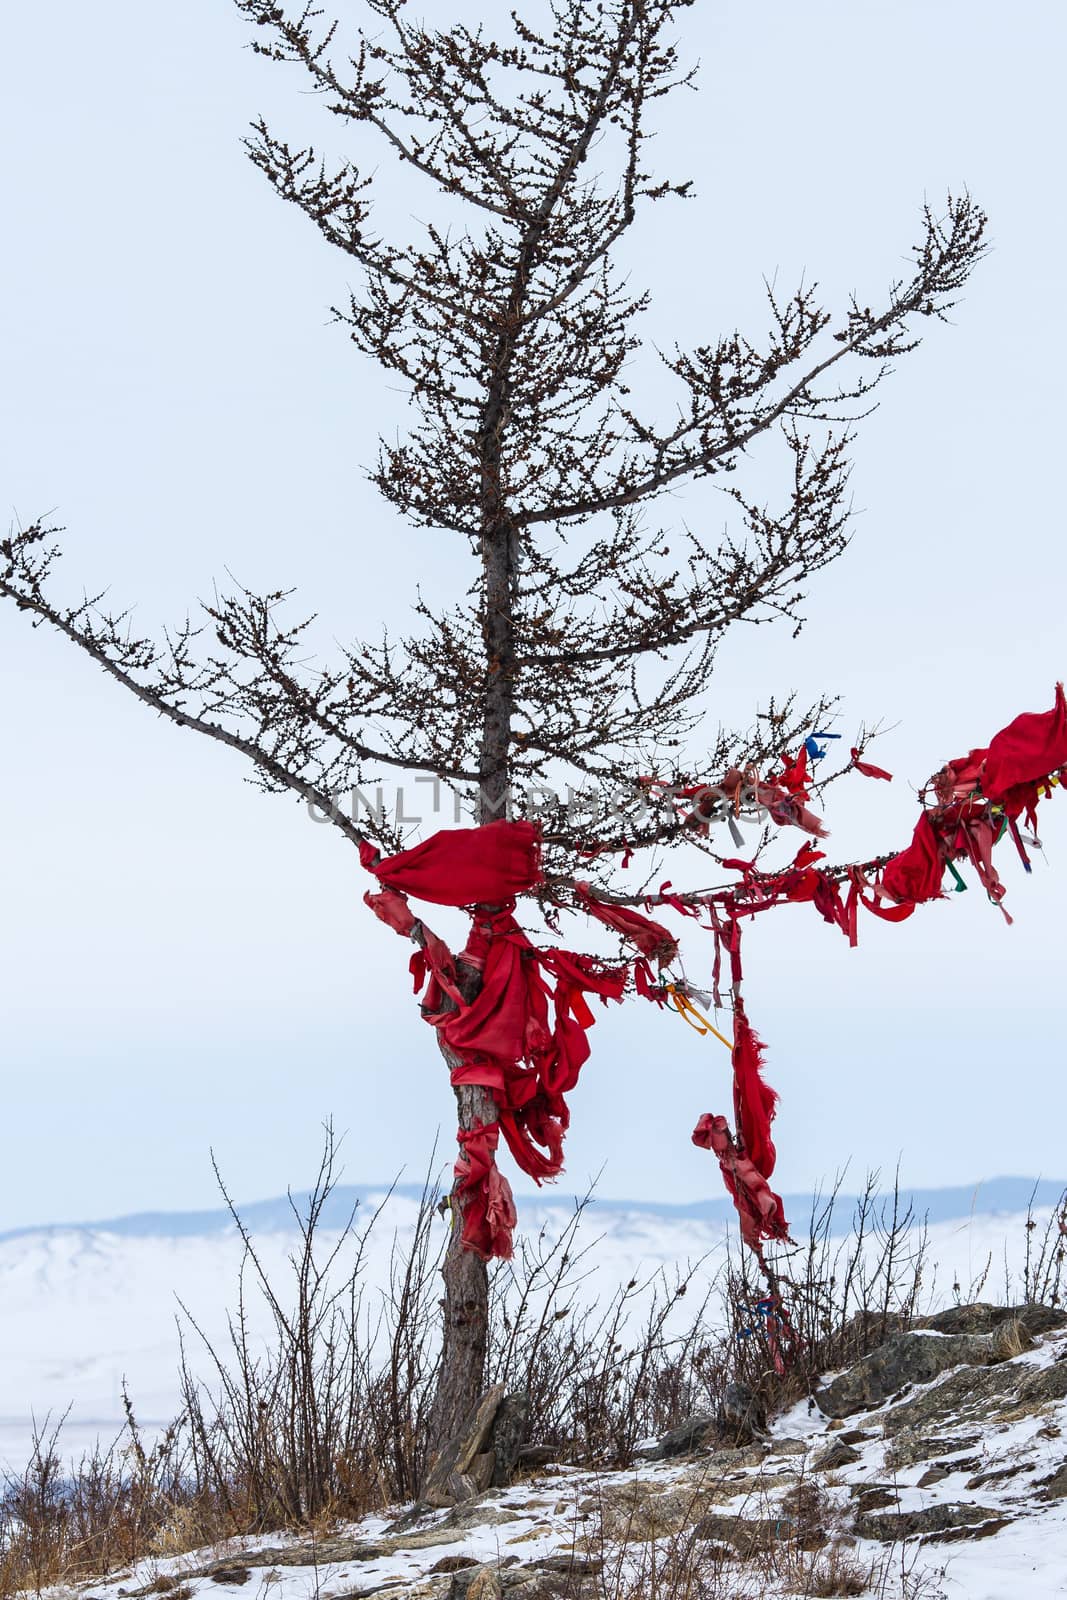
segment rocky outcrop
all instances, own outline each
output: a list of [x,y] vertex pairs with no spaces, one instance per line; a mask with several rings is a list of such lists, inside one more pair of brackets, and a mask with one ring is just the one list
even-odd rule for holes
[[936,1313],[914,1319],[910,1327],[917,1329],[928,1329],[948,1334],[987,1334],[1015,1323],[1019,1325],[1031,1339],[1067,1327],[1067,1312],[1055,1307],[1030,1303],[1006,1308],[980,1302],[970,1304],[954,1306]]
[[[873,1511],[861,1513],[856,1519],[855,1531],[858,1536],[886,1543],[895,1543],[920,1535],[929,1536],[965,1528],[970,1530],[987,1529],[990,1534],[1006,1524],[1006,1519],[999,1517],[996,1510],[969,1503],[941,1503],[905,1511]],[[972,1531],[971,1536],[980,1536]]]
[[716,1410],[695,1413],[651,1445],[640,1450],[641,1458],[648,1460],[664,1460],[705,1450],[722,1450],[747,1446],[764,1437],[767,1423],[765,1407],[753,1389],[746,1384],[736,1382],[726,1385]]
[[431,1464],[422,1488],[421,1499],[426,1505],[436,1508],[450,1507],[470,1500],[491,1486],[503,1487],[509,1482],[521,1451],[528,1419],[529,1402],[525,1394],[507,1396],[504,1384],[499,1384],[483,1395],[466,1418],[458,1433],[445,1446]]
[[932,1331],[897,1333],[816,1392],[815,1399],[823,1414],[835,1418],[844,1418],[866,1409],[879,1407],[909,1385],[928,1383],[942,1373],[959,1366],[987,1366],[1008,1358],[1005,1346],[996,1334],[944,1334]]

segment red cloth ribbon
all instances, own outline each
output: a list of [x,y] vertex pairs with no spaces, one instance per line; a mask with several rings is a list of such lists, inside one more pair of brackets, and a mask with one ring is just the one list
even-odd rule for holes
[[982,789],[988,800],[999,801],[1016,786],[1032,783],[1056,772],[1067,763],[1067,701],[1062,683],[1057,683],[1053,709],[1042,714],[1025,713],[1018,716],[990,741],[982,777]]
[[443,830],[410,849],[382,861],[371,848],[363,863],[383,884],[429,902],[457,906],[500,903],[533,887],[541,880],[540,829],[535,822],[500,820],[479,828]]
[[861,760],[858,748],[852,746],[850,753],[852,767],[861,774],[869,778],[892,781],[892,774],[878,766]]
[[[495,1153],[501,1131],[519,1167],[538,1183],[562,1171],[563,1141],[570,1119],[566,1101],[590,1052],[586,1034],[595,1019],[585,996],[621,1000],[629,972],[561,949],[537,949],[515,922],[513,891],[532,887],[540,878],[540,834],[535,824],[498,822],[481,829],[444,831],[397,857],[364,861],[386,887],[364,899],[381,921],[419,945],[409,963],[424,1018],[437,1028],[452,1060],[452,1084],[477,1084],[490,1091],[499,1110],[499,1122],[462,1134],[458,1189],[464,1216],[463,1244],[481,1254],[510,1255],[514,1210],[510,1191],[496,1169]],[[481,972],[480,990],[470,1002],[461,993],[457,961],[445,943],[412,912],[406,893],[441,903],[472,906],[472,931],[460,960]],[[667,930],[634,912],[624,912],[618,920],[639,948],[664,952],[677,948]]]
[[752,1029],[739,998],[734,1005],[734,1044],[732,1056],[734,1077],[734,1096],[736,1124],[744,1152],[764,1178],[769,1178],[774,1170],[776,1154],[770,1130],[778,1098],[777,1094],[762,1077],[764,1046]]
[[661,966],[669,964],[677,955],[678,942],[670,932],[660,924],[628,908],[597,900],[588,884],[578,882],[576,889],[578,897],[587,913],[635,945],[649,960],[654,960]]
[[725,1183],[738,1212],[743,1240],[761,1257],[763,1241],[788,1239],[788,1230],[781,1199],[772,1192],[764,1176],[759,1173],[753,1162],[741,1153],[731,1134],[725,1117],[705,1114],[700,1117],[692,1136],[693,1143],[714,1153],[718,1159]]
[[482,988],[473,1002],[434,1019],[448,1048],[460,1061],[451,1074],[453,1083],[480,1084],[492,1093],[500,1110],[500,1127],[519,1166],[538,1183],[562,1171],[562,1144],[570,1119],[565,1097],[575,1086],[590,1049],[586,1033],[596,1020],[584,997],[589,993],[620,1001],[626,984],[627,968],[603,968],[591,958],[556,949],[538,950],[515,923],[510,908],[476,920],[464,958],[484,961]]
[[898,904],[917,904],[940,897],[945,858],[929,814],[924,812],[917,823],[911,844],[886,865],[882,873],[880,884],[882,891]]
[[477,1124],[470,1130],[460,1129],[456,1132],[460,1150],[454,1167],[463,1216],[462,1244],[485,1260],[495,1257],[510,1259],[512,1255],[512,1232],[518,1219],[510,1185],[495,1163],[495,1153],[499,1138],[499,1124]]

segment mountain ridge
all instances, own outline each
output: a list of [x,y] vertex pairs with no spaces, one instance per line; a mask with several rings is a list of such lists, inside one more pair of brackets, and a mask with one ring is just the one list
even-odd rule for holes
[[[1067,1181],[1014,1176],[1000,1176],[964,1185],[899,1190],[901,1207],[911,1206],[917,1218],[934,1223],[949,1221],[975,1214],[1008,1214],[1056,1204],[1067,1188]],[[225,1207],[181,1211],[140,1211],[106,1219],[25,1225],[0,1232],[0,1243],[31,1236],[76,1233],[105,1233],[127,1238],[188,1238],[216,1235],[232,1227],[232,1218]],[[662,1202],[592,1197],[592,1220],[599,1213],[637,1215],[673,1221],[727,1221],[733,1215],[733,1203],[725,1196],[695,1202]],[[423,1192],[422,1184],[340,1184],[327,1199],[320,1225],[327,1230],[342,1227],[354,1209],[370,1208],[390,1194],[416,1201]],[[310,1190],[237,1205],[238,1213],[251,1232],[281,1232],[296,1227],[295,1211],[306,1217]],[[573,1193],[555,1189],[515,1198],[520,1209],[571,1209],[580,1198]],[[786,1213],[800,1221],[828,1202],[831,1190],[784,1195]],[[853,1193],[838,1192],[834,1211],[844,1219],[850,1216],[859,1198]],[[879,1195],[887,1198],[891,1191],[880,1190]]]

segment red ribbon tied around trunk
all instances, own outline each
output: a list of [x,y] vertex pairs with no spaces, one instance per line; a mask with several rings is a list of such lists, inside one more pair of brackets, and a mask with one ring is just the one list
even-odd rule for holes
[[[478,829],[444,830],[414,848],[384,861],[368,848],[363,862],[385,887],[363,898],[382,922],[418,944],[410,964],[424,1019],[437,1028],[452,1061],[452,1083],[484,1086],[497,1104],[499,1121],[460,1133],[461,1155],[456,1169],[464,1221],[463,1244],[480,1254],[510,1255],[514,1208],[507,1185],[496,1170],[495,1153],[501,1131],[519,1167],[538,1183],[561,1172],[569,1111],[566,1101],[590,1052],[586,1034],[595,1019],[585,996],[621,1000],[629,967],[609,967],[588,956],[535,947],[516,922],[514,895],[540,881],[540,831],[534,823],[501,821]],[[472,909],[471,934],[459,960],[411,909],[407,895]],[[673,952],[676,947],[668,931],[639,914],[601,906],[588,893],[585,906],[645,949]],[[473,1000],[464,997],[458,971],[460,962],[480,972],[481,982]]]
[[512,1255],[512,1235],[517,1216],[510,1185],[496,1165],[495,1154],[499,1137],[499,1124],[477,1124],[471,1129],[459,1129],[457,1135],[461,1150],[454,1166],[464,1219],[463,1244],[485,1260],[498,1256],[508,1260]]

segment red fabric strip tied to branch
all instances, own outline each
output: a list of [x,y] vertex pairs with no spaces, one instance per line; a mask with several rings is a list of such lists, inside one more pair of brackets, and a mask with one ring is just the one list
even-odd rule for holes
[[376,859],[377,851],[361,851],[362,864],[387,886],[432,903],[456,906],[500,903],[535,886],[541,879],[541,832],[536,822],[499,820],[483,827],[440,831],[418,845],[386,859]]
[[678,942],[665,927],[631,909],[598,900],[587,883],[579,883],[575,885],[577,896],[587,913],[625,938],[650,960],[654,960],[661,966],[669,964],[678,954]]
[[1033,783],[1056,772],[1067,764],[1067,701],[1062,683],[1057,683],[1053,710],[1042,714],[1022,713],[990,741],[981,778],[983,792],[988,800],[999,801],[1018,786]]
[[892,774],[886,770],[874,764],[863,761],[860,757],[860,750],[853,746],[850,751],[851,765],[854,770],[869,778],[887,781],[892,781]]
[[880,882],[880,889],[898,904],[917,904],[940,897],[945,858],[941,845],[929,815],[924,811],[917,823],[911,844],[891,860],[884,868]]
[[480,1084],[492,1093],[500,1110],[500,1127],[519,1166],[538,1183],[562,1171],[562,1144],[570,1117],[564,1096],[574,1088],[590,1050],[586,1033],[596,1020],[585,999],[586,993],[620,1001],[626,984],[627,968],[605,969],[591,959],[558,949],[540,950],[533,946],[507,909],[476,919],[463,959],[484,962],[482,988],[472,1003],[433,1018],[449,1051],[460,1060],[452,1072],[452,1083]]
[[770,1130],[778,1098],[776,1091],[767,1084],[762,1074],[764,1046],[752,1029],[739,998],[734,1005],[734,1044],[732,1056],[734,1079],[734,1099],[736,1124],[744,1152],[764,1179],[769,1178],[775,1168],[776,1154]]
[[692,1134],[693,1143],[712,1152],[718,1159],[725,1183],[739,1214],[742,1239],[761,1257],[763,1241],[788,1239],[788,1228],[781,1199],[772,1192],[765,1178],[738,1148],[731,1134],[725,1117],[703,1114]]
[[713,924],[717,947],[729,950],[734,988],[734,1041],[732,1053],[735,1121],[738,1136],[735,1140],[724,1117],[705,1114],[700,1119],[692,1136],[694,1143],[713,1152],[718,1158],[724,1181],[738,1211],[743,1239],[760,1256],[764,1240],[789,1238],[782,1199],[771,1190],[768,1181],[775,1168],[776,1154],[770,1131],[778,1096],[763,1077],[764,1046],[751,1026],[738,992],[741,979],[741,929],[732,909],[725,923],[716,917]]

